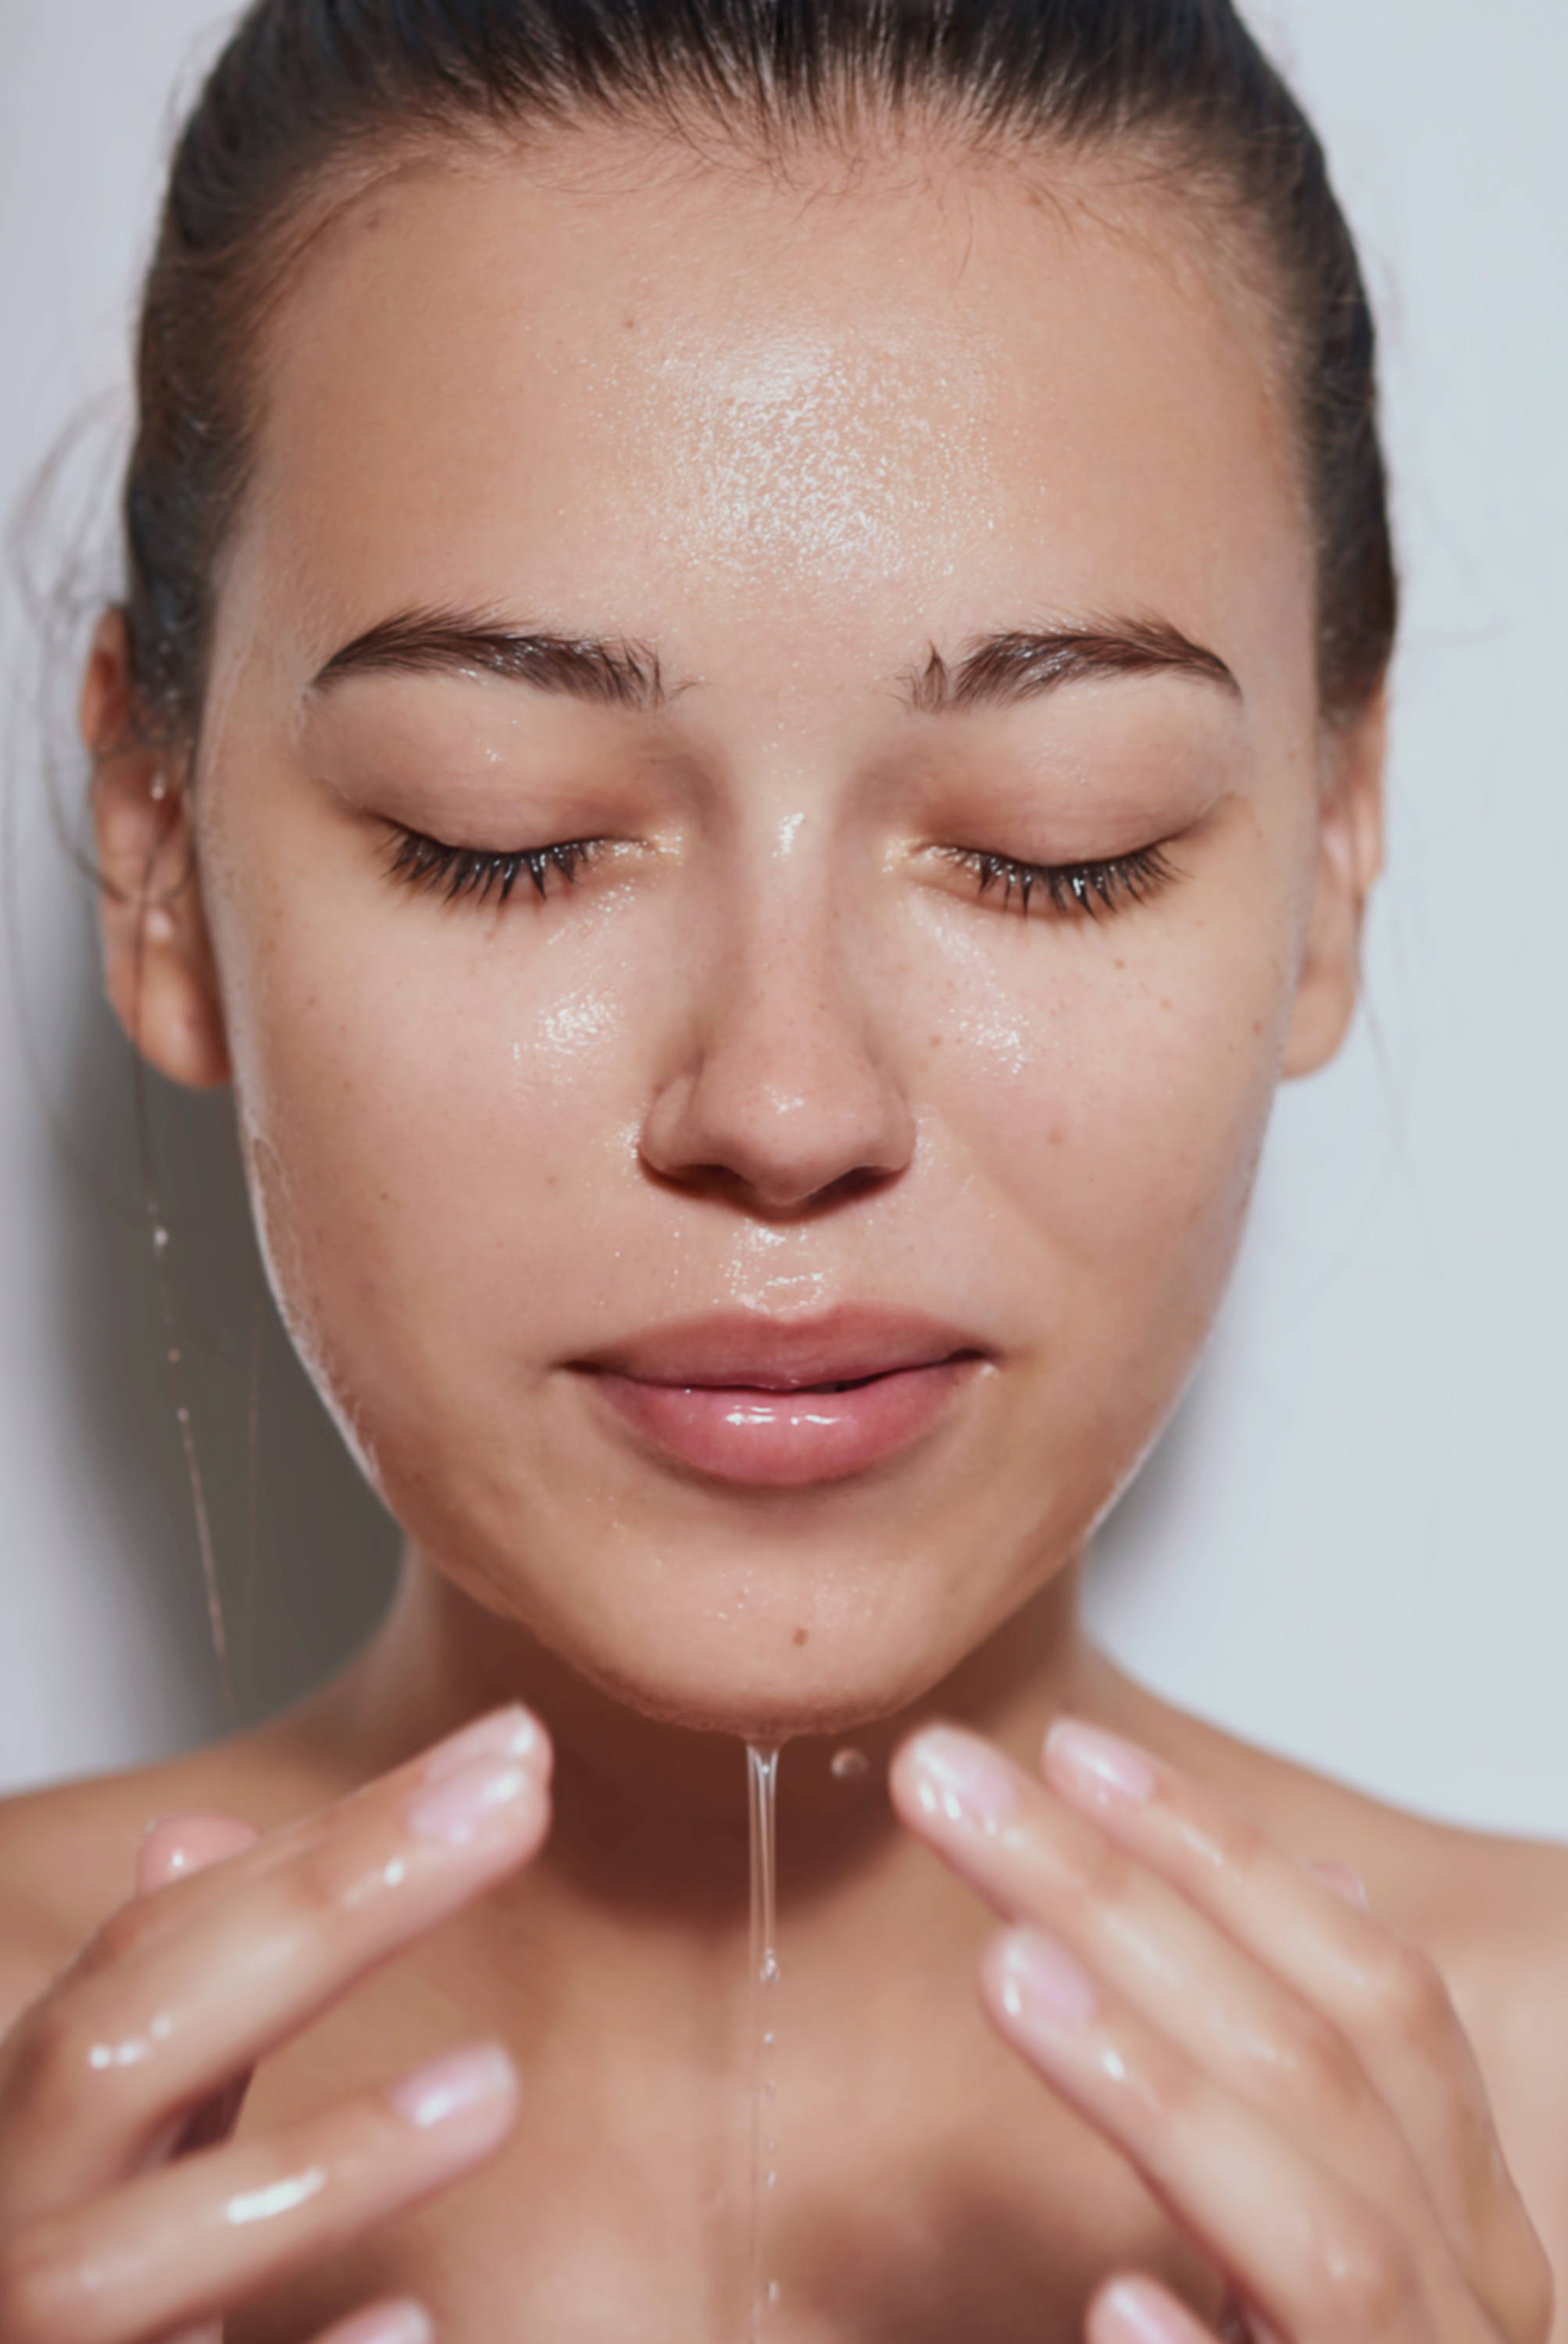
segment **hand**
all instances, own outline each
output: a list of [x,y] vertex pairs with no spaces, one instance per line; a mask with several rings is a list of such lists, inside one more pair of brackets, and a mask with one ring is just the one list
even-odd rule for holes
[[[1327,1880],[1279,1850],[1249,1819],[1173,1765],[1075,1720],[1058,1720],[1046,1740],[1044,1788],[986,1740],[946,1725],[925,1730],[900,1746],[890,1778],[897,1813],[1016,1926],[990,1941],[980,1964],[982,2002],[1004,2037],[1125,2155],[1158,2201],[1225,2275],[1233,2314],[1264,2344],[1546,2344],[1554,2297],[1548,2258],[1505,2166],[1476,2057],[1435,1963]],[[1087,2344],[1215,2344],[1215,2334],[1153,2278],[1129,2271],[1111,2278],[1087,2308]]]
[[[261,1835],[236,1817],[166,1817],[148,1834],[134,1897],[116,1910],[0,2040],[0,2336],[6,2344],[193,2344],[219,2335],[223,2313],[450,2183],[501,2146],[515,2118],[517,2077],[500,2045],[477,2044],[421,2066],[395,2085],[359,2091],[270,2136],[228,2140],[253,2063],[306,2026],[366,1975],[534,1855],[547,1833],[550,1750],[543,1730],[517,1705],[497,1711],[322,1811]],[[420,2344],[430,2329],[417,2306],[386,2303],[334,2326],[319,2344]]]

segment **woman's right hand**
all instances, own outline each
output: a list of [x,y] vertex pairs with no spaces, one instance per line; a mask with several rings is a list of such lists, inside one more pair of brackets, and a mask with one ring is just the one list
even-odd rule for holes
[[[301,2029],[365,1975],[535,1854],[549,1828],[550,1742],[539,1723],[517,1705],[495,1712],[321,1811],[260,1835],[237,1817],[165,1817],[152,1831],[137,1894],[116,1909],[0,2040],[0,2337],[8,2344],[181,2344],[220,2334],[222,2315],[454,2180],[501,2146],[515,2117],[518,2077],[500,2044],[466,2046],[382,2087],[368,2087],[268,2135],[228,2139],[254,2062]],[[373,2330],[399,2333],[390,2301],[334,2326],[318,2344],[367,2344]],[[410,2305],[402,2332],[416,2339],[423,2323]]]

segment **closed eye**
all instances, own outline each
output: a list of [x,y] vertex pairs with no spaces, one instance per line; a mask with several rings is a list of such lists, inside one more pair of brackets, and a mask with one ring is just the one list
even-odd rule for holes
[[[526,876],[539,897],[545,898],[552,874],[565,886],[575,884],[579,874],[610,850],[612,841],[594,838],[561,841],[532,847],[496,850],[450,844],[400,825],[394,825],[388,864],[389,876],[416,890],[439,893],[447,902],[467,897],[480,903],[494,896],[504,904],[520,878]],[[1037,891],[1047,908],[1062,915],[1096,917],[1152,896],[1180,875],[1166,859],[1162,846],[1153,845],[1125,856],[1053,865],[1025,862],[987,851],[948,847],[938,850],[945,858],[973,875],[980,897],[999,883],[1003,888],[1001,909],[1010,908],[1017,894],[1018,912],[1028,916]]]
[[572,840],[515,850],[487,850],[444,844],[420,833],[395,825],[388,864],[390,876],[418,890],[438,892],[448,901],[466,896],[481,902],[495,894],[503,904],[520,878],[526,875],[540,897],[544,897],[551,873],[566,886],[575,884],[578,873],[611,844],[603,839]]
[[1017,890],[1019,911],[1027,916],[1037,890],[1051,909],[1070,917],[1083,915],[1094,918],[1152,896],[1180,875],[1166,859],[1162,847],[1157,844],[1120,857],[1057,865],[1033,864],[984,851],[953,848],[940,849],[945,857],[974,874],[981,896],[999,882],[1005,886],[1001,908],[1008,908]]

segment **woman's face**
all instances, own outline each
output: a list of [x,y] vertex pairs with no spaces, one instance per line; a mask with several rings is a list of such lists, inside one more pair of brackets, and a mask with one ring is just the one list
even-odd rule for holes
[[[916,1700],[1072,1555],[1147,1450],[1193,1368],[1233,1257],[1275,1085],[1336,1046],[1353,993],[1342,836],[1320,812],[1310,551],[1259,315],[1202,265],[1199,232],[1080,177],[1043,198],[999,167],[879,162],[845,191],[826,162],[791,186],[592,130],[529,162],[476,155],[393,177],[317,241],[268,329],[258,466],[225,566],[197,793],[201,881],[253,1197],[277,1295],[308,1365],[379,1493],[433,1563],[614,1695],[650,1714],[728,1729],[830,1730]],[[622,1413],[598,1363],[635,1339],[712,1315],[798,1325],[847,1305],[929,1315],[926,1352],[979,1355],[865,1399],[692,1401],[683,1454]],[[608,643],[624,662],[521,653],[502,675],[454,639],[401,667],[333,656],[394,618]],[[390,870],[398,830],[491,854],[602,840],[589,857],[452,896]],[[1158,847],[1171,874],[1083,913],[977,875],[976,855],[1075,866]],[[963,661],[987,636],[1179,636],[1211,658],[1179,666],[1005,647],[965,688]],[[856,1414],[908,1404],[903,1443],[874,1455]]]

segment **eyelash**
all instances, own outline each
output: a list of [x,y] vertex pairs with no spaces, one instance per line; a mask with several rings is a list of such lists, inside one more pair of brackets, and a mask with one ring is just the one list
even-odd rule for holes
[[1097,904],[1111,912],[1156,894],[1178,875],[1158,844],[1125,856],[1056,866],[1026,863],[988,852],[953,848],[942,850],[949,859],[974,873],[980,896],[999,880],[1005,882],[1004,910],[1010,904],[1015,886],[1020,894],[1022,914],[1028,915],[1031,893],[1037,887],[1046,893],[1053,910],[1069,916],[1100,917]]
[[[1026,863],[986,851],[946,848],[943,854],[975,875],[980,898],[1000,880],[1005,884],[1003,909],[1010,905],[1017,888],[1022,914],[1028,915],[1031,894],[1041,888],[1056,913],[1098,919],[1101,909],[1114,911],[1150,896],[1178,876],[1157,844],[1121,857],[1056,866]],[[441,892],[448,902],[465,896],[483,902],[498,890],[504,904],[520,877],[526,875],[541,898],[546,894],[547,874],[553,868],[567,886],[576,884],[578,871],[596,861],[609,842],[593,839],[559,842],[541,848],[495,851],[449,845],[401,826],[395,831],[389,862],[389,875],[416,889]]]
[[491,851],[446,845],[426,835],[400,826],[395,832],[389,863],[390,875],[419,890],[440,890],[449,902],[467,894],[482,902],[499,888],[503,904],[519,878],[526,874],[541,898],[546,893],[546,874],[553,867],[567,885],[575,884],[578,868],[595,860],[607,842],[601,840],[566,841],[534,849]]

